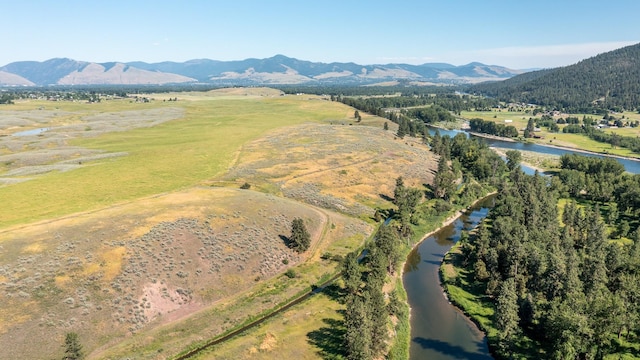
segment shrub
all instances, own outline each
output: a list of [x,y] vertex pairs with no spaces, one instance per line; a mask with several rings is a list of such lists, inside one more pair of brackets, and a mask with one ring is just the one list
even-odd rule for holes
[[295,278],[297,275],[295,271],[296,270],[290,269],[289,269],[285,272],[285,276],[287,276],[289,278]]
[[447,211],[451,210],[452,206],[447,202],[443,200],[439,199],[437,199],[435,205],[435,209],[438,214],[446,213]]
[[337,255],[333,255],[331,259],[336,262],[341,263],[343,261],[344,257],[342,255],[336,254]]

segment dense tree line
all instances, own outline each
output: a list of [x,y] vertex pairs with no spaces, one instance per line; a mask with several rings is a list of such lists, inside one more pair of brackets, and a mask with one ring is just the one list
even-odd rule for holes
[[496,184],[500,177],[506,168],[505,162],[493,151],[488,146],[482,139],[467,137],[465,133],[460,133],[452,138],[448,136],[440,136],[438,131],[430,138],[430,144],[433,152],[448,160],[452,160],[452,169],[460,169],[456,172],[464,171],[467,178],[473,177],[477,181]]
[[0,104],[13,104],[14,97],[12,94],[8,94],[6,93],[1,95],[0,96]]
[[367,96],[397,96],[401,94],[406,97],[421,96],[433,94],[450,94],[460,89],[458,87],[448,86],[415,86],[404,84],[390,86],[371,86],[349,85],[323,85],[319,86],[307,85],[277,85],[277,88],[287,94],[296,94],[300,93],[322,95],[333,95],[335,100],[338,96],[344,97]]
[[396,136],[401,139],[408,135],[412,137],[420,137],[420,136],[424,138],[428,137],[428,129],[424,122],[418,120],[414,120],[407,117],[403,115],[396,115],[392,113],[386,117],[392,121],[398,124],[398,129],[396,133]]
[[[561,169],[558,174],[564,185],[563,195],[603,203],[613,203],[623,212],[631,215],[633,220],[640,214],[640,174],[629,174],[624,172],[624,167],[613,158],[601,158],[582,156],[575,154],[566,154],[560,158]],[[640,223],[635,223],[637,227]]]
[[444,122],[455,121],[455,117],[451,113],[451,112],[440,105],[436,104],[432,106],[421,108],[414,108],[406,110],[404,114],[410,118],[415,119],[421,120],[425,123]]
[[469,91],[490,96],[506,102],[521,102],[541,105],[550,107],[570,113],[590,113],[600,109],[609,109],[618,111],[622,109],[631,110],[640,108],[640,44],[636,44],[593,57],[570,66],[524,74],[501,82],[479,84],[471,87]]
[[474,118],[469,121],[470,129],[471,131],[481,133],[498,136],[511,138],[519,136],[518,129],[511,125],[507,125],[496,123],[493,121],[486,121],[482,119],[478,118]]
[[[520,338],[527,337],[538,343],[532,347],[536,357],[559,359],[601,359],[607,354],[617,352],[620,339],[633,342],[640,342],[640,232],[635,230],[631,246],[609,241],[607,226],[603,218],[605,211],[598,204],[608,207],[607,219],[614,225],[634,216],[618,216],[614,197],[627,191],[638,192],[631,188],[639,180],[623,173],[615,160],[570,155],[562,158],[563,171],[578,172],[582,178],[595,177],[589,182],[612,181],[610,203],[583,202],[590,199],[604,201],[602,185],[595,185],[578,188],[564,176],[548,178],[539,175],[527,176],[517,167],[512,171],[508,182],[503,183],[494,207],[484,224],[479,225],[476,235],[463,244],[463,252],[466,265],[472,270],[474,280],[495,302],[494,325],[497,329],[496,350],[499,357],[510,358],[517,351],[522,351]],[[570,193],[581,199],[581,206],[574,200],[567,201],[558,215],[558,198]],[[624,204],[624,213],[631,214],[638,211],[634,204]],[[605,174],[611,174],[607,180]]]
[[358,262],[358,253],[349,253],[344,260],[342,273],[346,295],[345,300],[346,308],[344,318],[345,331],[344,344],[344,352],[347,359],[354,360],[364,360],[381,358],[387,349],[387,342],[390,337],[388,325],[390,321],[390,315],[398,316],[401,308],[398,304],[399,301],[394,291],[387,301],[383,288],[388,274],[394,273],[396,264],[400,261],[400,242],[399,235],[392,226],[382,225],[376,235],[362,264]]
[[384,294],[383,288],[388,278],[397,274],[397,267],[402,261],[402,239],[412,236],[411,224],[417,224],[419,207],[423,199],[423,190],[406,186],[402,177],[397,177],[393,202],[398,208],[388,214],[399,222],[399,227],[386,223],[381,224],[360,263],[356,252],[350,253],[344,259],[342,271],[345,293],[345,322],[344,353],[347,359],[373,359],[382,358],[387,350],[387,344],[391,335],[389,326],[392,317],[406,317],[405,308],[401,306],[396,291]]
[[[437,121],[431,114],[430,106],[435,108],[439,117],[445,117],[444,121],[453,120],[452,114],[444,115],[443,110],[459,115],[461,111],[469,111],[473,110],[482,111],[486,111],[499,105],[498,101],[494,99],[467,95],[453,94],[436,94],[425,92],[417,95],[413,93],[393,96],[376,96],[364,97],[344,96],[341,94],[335,96],[334,100],[342,102],[357,109],[383,117],[392,109],[396,110],[403,109],[403,113],[411,117],[418,118],[424,117],[430,121]],[[422,107],[422,109],[413,110],[407,109],[413,107]]]
[[[221,88],[212,86],[165,85],[95,85],[91,86],[85,85],[80,86],[53,86],[44,88],[42,87],[22,87],[18,89],[13,88],[7,89],[5,94],[0,97],[0,102],[3,99],[12,100],[16,99],[62,101],[77,101],[98,102],[104,99],[123,98],[132,97],[139,94],[148,94],[174,92],[199,91],[206,91]],[[174,101],[178,99],[175,98],[168,101]]]
[[[402,177],[397,177],[392,201],[396,208],[384,211],[385,216],[375,216],[380,221],[387,215],[396,221],[382,224],[360,263],[356,252],[346,256],[343,263],[342,274],[345,296],[344,334],[343,353],[347,359],[370,359],[383,358],[387,350],[385,345],[390,338],[391,330],[390,325],[392,317],[407,318],[406,313],[395,292],[385,294],[382,290],[386,280],[391,275],[398,273],[397,266],[402,260],[405,239],[410,239],[413,234],[413,228],[422,222],[431,220],[431,216],[445,214],[452,209],[454,203],[465,207],[487,191],[482,187],[487,184],[498,184],[507,170],[505,162],[480,139],[468,137],[460,133],[456,137],[442,136],[438,132],[433,136],[427,136],[432,151],[439,155],[439,162],[434,182],[427,190],[407,186]],[[519,158],[511,156],[511,166],[516,169]]]

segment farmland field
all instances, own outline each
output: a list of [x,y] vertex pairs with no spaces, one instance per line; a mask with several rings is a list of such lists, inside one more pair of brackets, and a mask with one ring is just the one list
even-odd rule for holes
[[[275,128],[303,122],[346,118],[345,107],[326,101],[304,101],[299,97],[235,99],[199,96],[182,101],[135,104],[121,101],[87,104],[82,108],[78,104],[54,103],[39,102],[19,104],[28,114],[52,107],[50,120],[38,120],[29,127],[53,127],[39,136],[19,137],[20,144],[13,148],[5,143],[16,141],[14,136],[4,136],[0,151],[5,157],[12,156],[11,160],[0,159],[11,171],[24,170],[14,176],[0,175],[14,181],[29,180],[0,188],[0,197],[6,203],[12,203],[12,208],[4,207],[0,210],[0,229],[7,226],[97,208],[119,202],[192,186],[222,173],[231,163],[241,144]],[[112,132],[93,130],[92,119],[99,117],[110,117],[109,125],[123,122],[136,123],[145,111],[152,114],[159,112],[172,114],[173,121],[155,121],[151,127],[117,129]],[[43,174],[21,174],[35,161],[37,166],[83,165],[72,171],[49,171]],[[109,159],[84,160],[92,152],[112,155]],[[53,154],[43,160],[31,160],[35,153],[47,152]],[[66,156],[54,155],[62,149],[71,149],[75,151]],[[62,120],[56,115],[58,111],[65,111]],[[24,125],[13,131],[25,130]],[[16,154],[23,157],[15,161]]]
[[[0,162],[0,197],[4,206],[0,210],[0,348],[2,357],[44,359],[59,357],[66,332],[77,332],[90,358],[165,359],[200,341],[206,340],[286,301],[337,270],[338,262],[321,254],[339,257],[358,248],[373,230],[371,217],[376,208],[388,206],[396,176],[403,176],[408,184],[430,183],[435,162],[427,148],[415,139],[396,140],[392,130],[382,130],[383,119],[364,115],[362,123],[353,124],[353,109],[317,96],[282,96],[270,89],[237,89],[204,93],[156,94],[147,104],[120,98],[92,104],[32,100],[0,109]],[[300,255],[285,246],[294,217],[302,217],[313,238],[310,250]],[[318,358],[313,342],[299,340],[297,347],[308,358]],[[320,323],[317,318],[289,331],[299,331],[298,338]],[[47,129],[35,135],[19,135],[33,129]],[[297,317],[314,309],[283,315]],[[239,189],[244,182],[251,186],[247,191]],[[323,307],[320,298],[310,304]]]
[[[640,154],[634,153],[628,149],[620,147],[613,147],[609,144],[596,141],[591,139],[583,134],[562,133],[562,128],[566,126],[561,124],[559,133],[550,132],[547,128],[543,128],[535,134],[541,137],[537,139],[531,138],[526,140],[545,145],[550,145],[573,148],[599,153],[609,154],[626,157],[639,158]],[[526,113],[523,111],[503,111],[462,111],[461,116],[466,119],[479,118],[488,121],[492,121],[499,124],[511,125],[515,127],[519,130],[521,137],[523,134],[523,130],[526,126],[529,118],[536,118],[530,113]],[[602,129],[608,133],[614,133],[623,136],[637,137],[640,136],[640,127],[633,128],[629,127],[623,128],[608,128]],[[625,119],[632,121],[640,120],[640,116],[636,113],[626,112],[622,114],[616,114],[617,117],[625,116]],[[558,116],[565,118],[569,116],[581,119],[585,116],[598,119],[598,115],[586,114],[566,114]]]

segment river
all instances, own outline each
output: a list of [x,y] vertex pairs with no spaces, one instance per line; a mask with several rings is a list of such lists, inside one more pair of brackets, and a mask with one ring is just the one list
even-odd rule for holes
[[[488,214],[489,208],[493,206],[494,196],[482,202],[460,217],[452,224],[443,228],[417,245],[408,256],[403,275],[403,281],[408,297],[408,301],[411,308],[411,330],[410,359],[458,359],[485,360],[492,359],[488,349],[485,335],[464,315],[448,301],[440,285],[439,268],[444,256],[458,239],[462,230],[471,230]],[[535,144],[504,141],[491,138],[481,138],[490,146],[510,149],[531,151],[545,154],[560,155],[575,153],[587,156],[606,157],[598,154],[580,152]],[[640,161],[613,157],[619,161],[629,173],[640,174]],[[441,135],[455,136],[460,133],[470,136],[467,132],[459,130],[438,130]],[[532,174],[533,169],[522,166],[525,173]],[[434,133],[435,129],[431,127],[430,132]]]
[[403,282],[411,309],[411,329],[410,360],[425,359],[436,360],[447,359],[491,360],[485,336],[470,320],[448,301],[440,285],[439,268],[444,256],[459,238],[461,231],[473,229],[487,214],[496,197],[492,196],[482,201],[460,217],[453,223],[440,229],[439,231],[425,239],[414,248],[408,256],[403,275]]
[[[545,154],[556,155],[560,156],[566,154],[577,154],[587,156],[602,158],[607,156],[591,153],[575,151],[569,149],[546,146],[538,144],[507,141],[503,141],[498,139],[481,137],[488,145],[502,148],[526,151],[530,151]],[[640,161],[616,157],[612,157],[624,166],[627,172],[635,174],[640,174]],[[448,135],[452,137],[460,133],[462,133],[468,136],[474,136],[463,130],[449,130],[437,129],[441,135]],[[436,128],[429,127],[430,133],[434,135]]]

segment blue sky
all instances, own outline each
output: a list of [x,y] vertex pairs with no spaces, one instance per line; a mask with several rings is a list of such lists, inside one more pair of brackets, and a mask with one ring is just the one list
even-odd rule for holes
[[304,60],[327,62],[353,62],[364,64],[447,62],[458,66],[474,61],[520,69],[564,66],[606,51],[640,42],[640,1],[636,0],[538,0],[534,1],[512,0],[400,0],[388,1],[366,0],[297,0],[175,0],[171,1],[115,0],[106,1],[84,0],[0,0],[0,25],[3,35],[0,49],[0,66],[16,61],[31,60],[42,61],[56,57],[67,57],[78,60],[98,62],[119,61],[184,61],[192,59],[237,60],[268,57],[280,54]]

